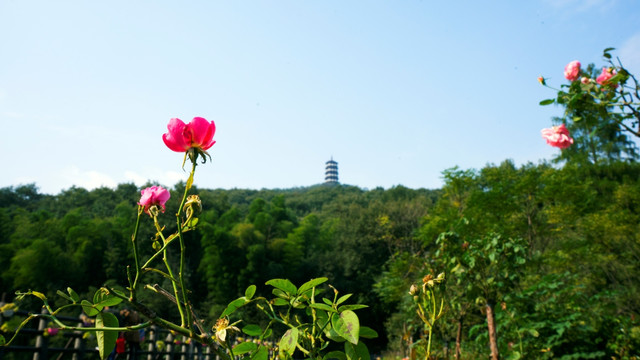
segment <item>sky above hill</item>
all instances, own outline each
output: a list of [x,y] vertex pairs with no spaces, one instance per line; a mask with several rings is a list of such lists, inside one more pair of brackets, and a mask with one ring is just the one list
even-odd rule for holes
[[539,107],[539,101],[555,96],[552,90],[543,87],[535,80],[542,75],[554,86],[564,83],[563,67],[573,59],[602,66],[602,49],[609,47],[635,75],[640,72],[640,3],[631,0],[433,1],[292,1],[61,1],[1,0],[0,5],[0,121],[2,127],[0,187],[36,183],[42,192],[55,194],[74,185],[91,189],[130,181],[142,186],[148,179],[169,186],[188,177],[181,167],[183,156],[167,149],[161,139],[170,118],[177,117],[187,122],[199,115],[217,123],[216,143],[210,151],[214,161],[198,167],[195,184],[204,188],[287,188],[322,183],[325,162],[333,157],[339,164],[340,182],[365,188],[404,186],[415,188],[442,187],[441,171],[456,166],[467,170],[511,159],[518,165],[551,159],[556,151],[542,140],[539,129],[551,126],[551,118],[562,114],[561,107]]

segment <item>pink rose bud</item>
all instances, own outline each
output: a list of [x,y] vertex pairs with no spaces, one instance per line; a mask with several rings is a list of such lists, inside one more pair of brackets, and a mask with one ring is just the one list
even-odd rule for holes
[[163,135],[163,140],[168,148],[177,152],[185,152],[192,148],[199,148],[202,150],[207,150],[215,144],[214,136],[216,128],[213,121],[210,122],[201,117],[195,117],[190,123],[186,124],[181,120],[177,118],[172,118],[167,127],[169,132]]
[[564,124],[543,129],[541,132],[543,137],[549,145],[563,149],[568,147],[573,144],[574,140],[571,138],[568,130]]
[[545,81],[544,77],[540,76],[539,78],[538,76],[538,82],[543,85],[546,85],[546,81]]
[[53,336],[57,335],[59,331],[59,329],[57,328],[46,328],[46,330],[48,334],[48,335]]
[[170,196],[170,192],[160,186],[153,186],[143,189],[141,192],[141,197],[138,203],[138,205],[144,206],[144,211],[149,215],[149,208],[155,205],[161,207],[164,213],[165,207],[165,203],[169,200]]
[[[596,78],[596,82],[601,86],[608,85],[609,80],[617,73],[613,68],[609,68],[603,67],[602,70],[601,74]],[[616,84],[615,83],[614,87],[618,85]]]
[[581,65],[579,61],[575,60],[577,61],[573,61],[566,65],[564,72],[564,75],[566,79],[570,81],[574,81],[578,79]]
[[582,77],[581,80],[582,83],[586,85],[587,84],[589,84],[590,80],[588,77]]

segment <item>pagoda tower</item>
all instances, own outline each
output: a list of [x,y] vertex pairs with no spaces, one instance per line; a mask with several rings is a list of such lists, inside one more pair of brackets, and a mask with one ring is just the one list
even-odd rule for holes
[[338,163],[331,158],[331,160],[327,161],[325,165],[325,183],[330,184],[338,184]]

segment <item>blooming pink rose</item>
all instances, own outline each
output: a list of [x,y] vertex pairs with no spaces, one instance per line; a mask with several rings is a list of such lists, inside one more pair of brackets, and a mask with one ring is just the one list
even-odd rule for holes
[[138,205],[144,206],[144,210],[147,214],[150,207],[154,205],[161,207],[164,213],[165,207],[165,203],[169,200],[170,196],[170,192],[160,186],[153,186],[143,189],[141,192],[141,197]]
[[181,120],[177,118],[172,118],[167,127],[169,132],[163,135],[163,140],[170,149],[177,152],[184,152],[189,150],[189,148],[199,148],[205,151],[216,143],[213,139],[216,129],[214,121],[210,122],[201,117],[195,117],[190,123],[186,124]]
[[549,145],[563,149],[569,147],[574,141],[570,136],[569,132],[565,125],[561,123],[561,125],[543,129],[541,132],[542,136],[546,140]]
[[[603,67],[602,70],[601,74],[596,78],[596,82],[602,86],[607,85],[608,81],[617,73],[613,68],[609,68]],[[614,87],[618,85],[616,84],[615,83]]]
[[580,68],[581,66],[580,62],[576,60],[577,61],[573,61],[566,65],[564,72],[564,75],[567,80],[571,81],[575,81],[578,77],[580,72]]

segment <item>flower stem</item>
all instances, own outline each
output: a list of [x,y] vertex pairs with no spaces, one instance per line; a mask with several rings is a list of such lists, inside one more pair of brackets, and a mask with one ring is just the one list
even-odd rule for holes
[[137,218],[136,223],[132,237],[132,243],[134,256],[135,268],[136,273],[133,283],[129,285],[131,286],[130,293],[130,299],[131,301],[135,300],[136,290],[137,285],[140,273],[139,259],[138,250],[137,235],[140,223],[140,219],[143,212],[140,205],[138,209],[138,214]]
[[[182,290],[182,295],[183,301],[186,307],[189,307],[186,289],[184,283],[184,275],[185,253],[186,251],[182,234],[182,226],[180,218],[189,190],[192,184],[195,171],[197,165],[196,158],[192,159],[192,167],[189,178],[185,187],[185,189],[178,211],[176,215],[177,221],[178,234],[180,245],[180,254],[179,277],[180,286]],[[191,312],[187,310],[187,326],[190,331],[192,331],[192,325]],[[178,299],[178,295],[176,292],[176,299]]]

